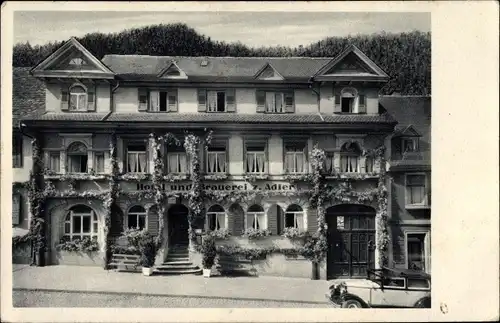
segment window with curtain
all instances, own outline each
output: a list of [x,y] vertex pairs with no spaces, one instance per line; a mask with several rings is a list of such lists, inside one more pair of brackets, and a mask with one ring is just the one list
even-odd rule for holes
[[226,95],[225,91],[207,91],[207,111],[210,112],[225,112],[226,110]]
[[284,94],[279,92],[266,92],[266,112],[275,113],[280,113],[285,112],[284,109]]
[[223,207],[219,205],[213,205],[208,209],[207,214],[206,220],[207,222],[208,230],[212,231],[217,230],[222,230],[226,229],[226,215],[225,211]]
[[285,144],[285,169],[286,173],[302,173],[306,172],[306,152],[305,154],[306,144]]
[[293,204],[288,207],[285,213],[285,227],[294,228],[301,230],[301,231],[304,230],[304,214],[303,210],[300,206]]
[[79,85],[71,87],[70,91],[69,110],[72,111],[87,111],[87,92],[82,86]]
[[132,143],[127,146],[127,172],[134,173],[145,173],[147,170],[147,145],[140,143]]
[[128,225],[127,225],[129,229],[135,229],[142,230],[146,228],[146,220],[147,216],[146,211],[143,206],[134,206],[129,209],[128,214]]
[[374,158],[370,156],[367,156],[365,159],[365,170],[368,174],[369,173],[373,172],[374,166]]
[[426,241],[426,233],[408,233],[407,236],[406,250],[407,252],[408,269],[420,271],[426,271],[427,254]]
[[265,215],[262,206],[258,205],[253,205],[248,208],[246,216],[246,229],[254,229],[259,230],[257,229],[263,230],[267,229],[267,225],[265,219]]
[[88,156],[87,147],[83,143],[79,142],[74,142],[69,146],[67,150],[67,154],[68,172],[71,173],[87,173],[88,169],[87,170],[88,164]]
[[334,153],[332,152],[327,152],[326,154],[325,163],[324,168],[325,166],[325,173],[328,174],[333,174],[335,170],[334,165]]
[[251,143],[246,146],[246,162],[245,169],[247,173],[261,174],[266,172],[266,160],[265,143],[257,144]]
[[207,159],[206,163],[207,169],[207,173],[211,174],[222,173],[226,173],[226,149],[222,147],[209,147],[207,153]]
[[94,164],[93,166],[96,173],[104,173],[104,152],[94,152]]
[[406,176],[407,204],[412,205],[426,205],[426,175],[418,175],[414,174],[412,175],[408,174]]
[[13,168],[19,168],[23,167],[23,140],[22,135],[14,134],[13,133],[12,139],[12,143],[13,147],[12,150],[12,155],[13,159],[12,162]]
[[60,152],[51,152],[49,153],[49,157],[48,166],[49,170],[55,173],[59,173],[60,171]]
[[346,173],[356,173],[360,172],[360,164],[359,166],[360,161],[361,151],[359,147],[356,143],[350,142],[345,144],[341,147],[340,154],[340,168],[341,172]]
[[418,150],[417,147],[418,147],[417,143],[418,139],[416,138],[403,138],[402,141],[402,153],[410,152],[414,152]]
[[184,152],[168,152],[167,155],[167,160],[168,172],[171,173],[179,173],[183,174],[187,172],[187,160],[186,153]]
[[98,222],[96,214],[91,208],[87,206],[79,205],[71,208],[65,219],[63,240],[70,241],[78,239],[82,239],[86,237],[97,240],[98,232]]

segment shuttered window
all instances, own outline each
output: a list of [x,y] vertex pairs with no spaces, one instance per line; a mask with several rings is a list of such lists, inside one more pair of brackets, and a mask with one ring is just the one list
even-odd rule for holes
[[22,135],[18,134],[13,134],[12,139],[12,158],[13,158],[12,162],[13,168],[22,168],[23,166],[23,140]]
[[236,112],[236,96],[235,89],[215,90],[198,89],[198,111],[201,112]]
[[295,112],[294,100],[294,96],[293,91],[271,91],[257,90],[256,92],[257,112],[262,113],[291,113]]
[[[149,111],[154,112],[178,112],[178,94],[176,89],[170,89],[166,91],[151,91],[149,97],[150,95],[149,106]],[[147,103],[145,100],[144,93],[143,93],[142,101],[139,102],[140,111],[143,111],[144,107]]]
[[19,225],[21,222],[21,198],[20,194],[13,194],[12,197],[12,224],[15,225]]

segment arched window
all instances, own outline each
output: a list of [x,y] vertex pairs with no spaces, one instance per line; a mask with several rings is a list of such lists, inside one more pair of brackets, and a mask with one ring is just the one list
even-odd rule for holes
[[128,228],[131,229],[137,229],[141,230],[145,228],[146,228],[146,210],[141,206],[134,206],[129,209],[128,214]]
[[361,151],[357,143],[351,142],[347,142],[341,147],[340,154],[340,162],[341,172],[346,173],[356,173],[360,172],[360,167],[359,163]]
[[97,239],[98,231],[98,222],[96,214],[90,207],[82,205],[78,205],[71,208],[65,219],[63,240],[70,241],[78,239],[83,239],[84,237],[88,237],[92,239]]
[[259,229],[263,230],[267,229],[267,224],[265,220],[265,214],[263,209],[261,205],[254,204],[248,208],[246,216],[246,229]]
[[68,147],[67,152],[67,157],[68,171],[71,173],[86,173],[87,171],[88,158],[87,147],[83,143],[79,142],[74,142]]
[[299,206],[295,204],[291,204],[287,209],[285,213],[285,227],[294,228],[298,228],[296,229],[303,230],[304,228],[304,214],[303,209]]
[[215,230],[223,230],[227,228],[226,223],[226,215],[225,211],[223,207],[219,205],[213,205],[208,209],[207,214],[207,220],[208,230],[212,231]]
[[75,85],[70,88],[70,93],[69,110],[72,111],[87,111],[87,92],[85,88],[83,86],[79,85]]

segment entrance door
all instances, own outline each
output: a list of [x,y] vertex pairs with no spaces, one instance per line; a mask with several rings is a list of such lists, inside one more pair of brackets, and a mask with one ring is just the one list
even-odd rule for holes
[[328,238],[329,248],[327,256],[327,273],[328,279],[341,278],[359,278],[366,277],[368,268],[373,269],[375,264],[375,210],[371,207],[360,205],[340,205],[332,207],[327,210],[328,232]]
[[188,208],[181,204],[177,204],[170,207],[168,213],[169,233],[170,241],[169,239],[171,245],[180,244],[188,244],[189,240],[188,231],[189,227],[188,218]]

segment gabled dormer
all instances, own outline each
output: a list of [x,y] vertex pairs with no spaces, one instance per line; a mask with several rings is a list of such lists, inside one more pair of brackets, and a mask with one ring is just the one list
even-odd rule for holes
[[354,45],[351,45],[335,58],[324,66],[313,76],[316,81],[346,81],[385,82],[390,78],[381,68]]
[[313,80],[322,84],[322,87],[331,87],[333,111],[336,114],[378,114],[378,93],[388,80],[389,76],[369,58],[364,54],[356,46],[351,45],[335,58],[326,64],[313,76]]
[[186,73],[179,67],[175,61],[173,61],[169,64],[159,72],[157,76],[160,78],[169,79],[188,79],[188,77]]
[[46,78],[72,78],[95,79],[114,79],[114,73],[93,55],[73,37],[62,46],[51,55],[32,69],[31,72],[35,77]]
[[110,111],[110,90],[111,82],[115,77],[115,73],[112,71],[78,42],[75,38],[71,38],[50,56],[33,68],[30,72],[32,75],[44,81],[46,86],[46,112],[73,112],[77,113],[84,112],[97,112],[105,113]]
[[260,70],[256,73],[255,78],[256,80],[273,81],[283,81],[285,78],[269,63],[264,64]]

